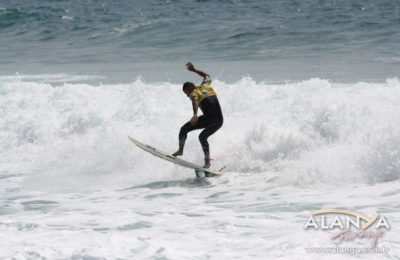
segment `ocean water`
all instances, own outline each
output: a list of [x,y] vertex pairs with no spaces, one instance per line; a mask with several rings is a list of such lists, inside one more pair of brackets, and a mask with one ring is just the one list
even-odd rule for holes
[[[0,8],[0,254],[2,259],[400,259],[400,227],[400,112],[399,49],[400,1],[315,1],[151,1],[1,0]],[[221,178],[197,178],[193,172],[151,156],[129,142],[127,135],[171,153],[177,149],[179,128],[191,117],[191,104],[181,90],[182,82],[201,80],[184,69],[184,63],[190,60],[212,76],[225,117],[224,126],[209,139],[215,167],[227,166]],[[307,254],[305,249],[312,247],[333,247],[328,231],[306,231],[303,227],[312,210],[329,208],[346,209],[372,216],[375,212],[385,216],[391,227],[379,241],[379,245],[390,249],[387,254]],[[189,134],[183,158],[201,165],[203,156],[196,132]],[[369,247],[368,239],[344,242],[340,246]]]
[[398,76],[400,59],[399,42],[400,5],[398,0],[282,0],[278,1],[240,0],[165,0],[159,1],[131,0],[43,0],[39,1],[23,0],[1,0],[0,5],[0,74],[13,74],[17,72],[26,74],[73,73],[106,75],[118,82],[122,80],[128,82],[142,75],[150,81],[183,81],[181,63],[188,61],[198,62],[226,80],[237,81],[244,75],[249,75],[258,80],[304,80],[315,77],[339,81],[382,81],[389,77]]

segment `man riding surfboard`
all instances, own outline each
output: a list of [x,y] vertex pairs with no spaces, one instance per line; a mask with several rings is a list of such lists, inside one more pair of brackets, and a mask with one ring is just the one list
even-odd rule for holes
[[[200,85],[196,85],[190,81],[183,84],[183,92],[191,99],[193,110],[193,116],[190,121],[182,126],[179,133],[179,147],[178,151],[171,155],[175,157],[183,154],[184,146],[187,137],[187,133],[194,130],[205,129],[199,134],[199,139],[204,153],[205,159],[204,168],[210,168],[210,155],[208,137],[215,133],[223,124],[223,117],[220,105],[215,91],[211,86],[211,79],[209,75],[203,71],[197,70],[191,62],[187,62],[186,67],[188,70],[196,73],[204,79]],[[202,111],[203,115],[198,116],[198,110],[199,106]]]

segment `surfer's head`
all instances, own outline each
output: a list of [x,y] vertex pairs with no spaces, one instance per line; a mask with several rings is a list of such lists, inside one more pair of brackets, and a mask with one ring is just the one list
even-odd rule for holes
[[194,83],[190,82],[187,82],[183,84],[183,92],[189,97],[192,92],[193,91],[195,87]]

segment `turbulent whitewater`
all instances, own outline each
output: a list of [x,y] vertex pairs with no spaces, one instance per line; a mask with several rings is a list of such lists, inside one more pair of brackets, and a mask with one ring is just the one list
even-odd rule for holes
[[[344,84],[316,78],[303,81],[278,84],[258,82],[247,76],[232,84],[216,79],[212,82],[218,94],[225,117],[224,127],[210,139],[211,155],[217,161],[227,165],[224,176],[212,179],[196,179],[192,171],[155,158],[131,145],[126,135],[131,135],[148,144],[173,153],[178,144],[177,136],[180,126],[191,117],[191,108],[186,96],[181,93],[181,85],[168,82],[150,83],[140,78],[125,84],[101,84],[101,79],[74,75],[58,75],[10,76],[0,78],[0,145],[1,189],[0,227],[3,246],[1,256],[19,256],[23,258],[114,258],[215,259],[223,256],[229,258],[251,255],[255,258],[279,256],[304,259],[304,246],[329,243],[325,235],[309,235],[301,228],[311,210],[337,206],[361,210],[366,213],[381,212],[391,220],[393,230],[387,234],[383,243],[392,248],[391,255],[399,255],[400,246],[395,234],[398,229],[400,158],[400,81],[396,78],[388,78],[385,82]],[[201,164],[202,154],[196,131],[189,134],[184,158]]]

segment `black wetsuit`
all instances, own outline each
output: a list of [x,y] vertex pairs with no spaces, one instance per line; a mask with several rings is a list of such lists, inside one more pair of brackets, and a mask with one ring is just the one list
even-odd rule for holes
[[207,140],[209,136],[215,133],[223,124],[223,117],[220,105],[217,96],[213,95],[205,98],[201,101],[199,105],[204,115],[199,116],[196,125],[191,125],[190,121],[185,124],[181,128],[179,135],[179,143],[182,148],[185,143],[187,137],[187,133],[191,131],[204,128],[204,130],[200,133],[199,138],[205,157],[209,157],[209,145]]

